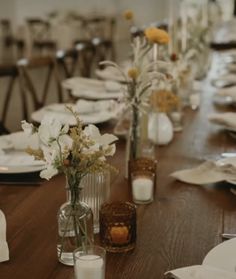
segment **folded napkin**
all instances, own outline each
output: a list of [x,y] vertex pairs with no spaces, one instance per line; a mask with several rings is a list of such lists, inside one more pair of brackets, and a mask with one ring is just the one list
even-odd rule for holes
[[106,91],[113,93],[114,92],[120,92],[126,90],[126,86],[121,84],[121,83],[115,81],[109,80],[105,81],[104,83]]
[[225,113],[215,113],[208,116],[208,120],[213,123],[221,125],[228,129],[232,130],[236,130],[236,113],[231,112],[227,112]]
[[4,213],[0,210],[0,262],[8,261],[9,259],[9,252],[8,245],[6,241],[6,221]]
[[12,153],[10,154],[6,154],[0,155],[0,166],[8,167],[11,166],[32,166],[43,165],[46,163],[43,161],[39,160],[35,160],[33,156],[27,154],[21,153],[23,154],[18,154]]
[[222,89],[217,92],[216,95],[226,97],[231,97],[233,101],[236,101],[236,86],[232,86],[232,87]]
[[195,265],[197,266],[192,266],[181,268],[167,272],[164,274],[170,278],[181,279],[236,279],[236,273],[231,272],[223,270],[208,266],[204,265]]
[[118,69],[111,67],[106,67],[106,68],[102,70],[98,69],[95,70],[95,73],[97,77],[102,79],[105,80],[110,80],[120,82],[126,82],[126,80],[124,76],[118,71]]
[[108,101],[110,100],[91,101],[85,100],[78,100],[76,104],[76,108],[80,114],[85,114],[94,113],[106,110],[111,110],[113,102],[112,100]]
[[171,174],[172,177],[183,182],[198,185],[208,184],[215,183],[223,181],[228,181],[232,183],[232,182],[236,180],[236,169],[231,166],[229,168],[225,165],[220,166],[216,165],[216,163],[209,161],[207,161],[194,168],[190,169],[177,171]]
[[103,81],[96,79],[87,78],[77,77],[72,77],[74,78],[67,79],[62,82],[63,87],[70,90],[79,91],[90,90],[94,90],[98,92],[104,92],[105,90],[104,81]]

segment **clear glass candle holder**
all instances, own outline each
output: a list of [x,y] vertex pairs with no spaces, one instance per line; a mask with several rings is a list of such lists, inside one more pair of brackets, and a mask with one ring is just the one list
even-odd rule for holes
[[105,279],[105,272],[106,254],[106,250],[99,246],[94,246],[96,245],[92,246],[89,246],[81,247],[75,250],[73,254],[74,262],[75,279]]
[[100,234],[101,242],[104,247],[107,251],[116,253],[125,252],[135,249],[136,239],[136,207],[134,204],[127,202],[113,202],[111,203],[106,203],[101,207],[100,214]]
[[154,191],[155,175],[153,172],[141,171],[136,171],[131,173],[131,181],[132,195],[134,203],[139,204],[148,204],[152,202],[153,201]]

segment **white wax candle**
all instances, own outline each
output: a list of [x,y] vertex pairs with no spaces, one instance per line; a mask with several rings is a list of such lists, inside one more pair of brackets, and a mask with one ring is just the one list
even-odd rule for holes
[[197,93],[193,94],[191,94],[190,97],[190,104],[192,109],[197,109],[199,107],[200,103],[200,95]]
[[82,255],[84,256],[80,256],[76,261],[75,267],[75,271],[76,279],[104,279],[105,277],[105,273],[104,262],[102,258],[100,256],[96,255]]
[[171,114],[171,118],[173,121],[180,122],[182,118],[182,113],[177,111],[176,112],[172,112]]
[[132,182],[132,189],[133,199],[136,201],[147,201],[152,200],[153,194],[153,180],[147,177],[136,177],[138,178],[134,178]]

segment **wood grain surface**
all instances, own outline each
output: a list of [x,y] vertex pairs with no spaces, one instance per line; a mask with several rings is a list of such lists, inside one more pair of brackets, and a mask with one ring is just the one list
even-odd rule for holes
[[[236,232],[236,198],[229,190],[231,185],[224,183],[215,185],[197,186],[186,184],[174,180],[168,175],[173,171],[196,166],[205,159],[215,159],[224,151],[235,151],[236,142],[226,132],[208,122],[207,117],[209,112],[218,110],[212,103],[213,90],[206,81],[202,84],[201,107],[196,111],[185,109],[184,127],[183,132],[176,133],[173,141],[169,146],[156,148],[156,157],[158,161],[157,182],[154,202],[149,205],[137,205],[137,219],[138,223],[136,247],[134,251],[124,254],[107,254],[106,279],[162,279],[165,271],[184,266],[200,264],[209,250],[222,241],[221,232]],[[0,185],[0,207],[6,215],[7,223],[7,238],[10,250],[10,261],[0,264],[0,279],[26,279],[30,278],[39,279],[73,279],[73,268],[64,266],[57,261],[56,251],[57,233],[57,224],[56,217],[58,208],[65,200],[64,179],[62,175],[44,183],[39,186],[32,185]],[[117,145],[117,154],[110,160],[119,170],[119,174],[112,181],[111,200],[131,200],[130,191],[124,176],[125,160],[125,141],[121,139]],[[102,130],[111,130],[112,123],[100,126]]]

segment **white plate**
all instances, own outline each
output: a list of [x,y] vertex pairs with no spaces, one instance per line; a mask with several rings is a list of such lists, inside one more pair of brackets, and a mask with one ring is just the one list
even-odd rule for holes
[[41,166],[0,166],[0,174],[14,174],[27,173],[38,172],[42,170],[43,170],[44,166],[43,165]]
[[[27,158],[24,160],[27,160],[29,155],[26,152],[22,151],[17,151],[13,150],[5,155],[0,155],[2,156],[7,156],[9,160],[8,159],[8,163],[4,163],[4,161],[0,161],[0,174],[8,174],[27,173],[36,172],[40,171],[45,168],[45,165],[43,163],[31,160],[28,161],[28,163],[24,162],[24,163],[19,163],[21,157],[21,162],[22,162],[22,158]],[[16,163],[16,165],[14,165],[14,159]]]
[[117,99],[122,97],[123,96],[122,89],[122,85],[116,82],[108,81],[110,82],[88,78],[75,77],[66,80],[62,82],[63,87],[70,90],[72,95],[77,98],[82,98],[94,100],[111,99]]
[[[48,108],[46,107],[40,109],[32,113],[31,117],[34,122],[40,123],[45,116],[49,118],[56,118],[64,124],[68,124],[71,126],[76,125],[76,121],[74,117],[70,112],[65,110],[65,105],[63,104],[58,104],[57,106],[57,110],[53,111],[54,110],[48,110]],[[118,105],[117,108],[109,109],[102,109],[98,112],[99,111],[92,112],[94,113],[80,114],[79,116],[81,120],[85,125],[88,124],[97,124],[102,123],[108,121],[117,117],[117,114],[119,110],[119,109]],[[73,108],[76,108],[76,105],[72,105]],[[61,109],[59,109],[59,106],[61,106]]]
[[225,241],[214,248],[207,254],[203,261],[203,265],[206,265],[214,267],[228,271],[232,272],[236,272],[236,238],[233,238],[233,239]]

